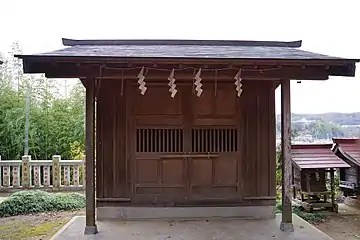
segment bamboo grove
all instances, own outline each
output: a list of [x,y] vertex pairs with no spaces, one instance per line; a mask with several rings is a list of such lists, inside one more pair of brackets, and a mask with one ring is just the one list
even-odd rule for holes
[[[21,61],[13,57],[14,54],[21,52],[19,45],[14,43],[9,54],[2,54],[1,58],[4,63],[0,67],[0,155],[2,159],[20,159],[24,153],[25,139],[25,122],[27,110],[29,117],[28,143],[29,149],[29,153],[33,159],[51,159],[52,155],[59,154],[65,159],[78,159],[82,156],[84,149],[84,90],[82,85],[78,79],[71,79],[71,88],[61,85],[63,81],[51,79],[47,79],[41,75],[26,75],[22,74],[22,66]],[[26,106],[26,99],[29,95],[30,103],[28,109]]]

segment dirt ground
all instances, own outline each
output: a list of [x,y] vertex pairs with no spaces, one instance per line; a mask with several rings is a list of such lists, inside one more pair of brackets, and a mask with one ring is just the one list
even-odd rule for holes
[[12,217],[0,218],[0,239],[8,239],[15,240],[19,239],[38,240],[45,240],[49,239],[64,225],[74,216],[84,214],[84,210],[80,210],[78,211],[61,212],[43,213],[35,214],[23,216],[16,216]]
[[335,240],[359,240],[360,238],[360,215],[353,215],[343,216],[339,215],[337,216],[330,216],[330,219],[324,222],[317,225],[315,226],[319,229],[324,232]]

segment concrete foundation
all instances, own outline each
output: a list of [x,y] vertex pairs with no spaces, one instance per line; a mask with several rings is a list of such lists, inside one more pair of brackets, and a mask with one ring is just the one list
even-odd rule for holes
[[275,217],[275,206],[238,206],[236,207],[97,207],[97,220],[109,220],[114,219],[123,220],[132,220],[155,219],[177,219],[222,218],[233,218],[256,219],[270,219]]
[[261,220],[251,220],[233,219],[229,218],[225,219],[214,219],[179,221],[148,220],[144,221],[98,221],[99,229],[99,233],[94,235],[84,235],[85,217],[76,217],[60,230],[51,240],[67,240],[71,239],[84,240],[106,240],[110,239],[129,240],[158,240],[162,239],[173,240],[216,240],[274,240],[331,240],[331,238],[313,226],[297,216],[293,214],[294,232],[284,232],[280,231],[281,216],[277,215],[275,219]]

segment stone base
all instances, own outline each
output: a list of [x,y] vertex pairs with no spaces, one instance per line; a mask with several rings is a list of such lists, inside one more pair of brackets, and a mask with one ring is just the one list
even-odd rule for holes
[[287,223],[281,222],[280,226],[280,230],[284,232],[294,232],[294,227],[292,223]]
[[235,207],[97,207],[97,220],[107,220],[111,219],[128,220],[151,219],[184,219],[207,218],[233,218],[256,219],[268,219],[275,218],[275,206],[239,206]]
[[97,225],[93,226],[85,226],[84,234],[87,235],[92,235],[98,233]]

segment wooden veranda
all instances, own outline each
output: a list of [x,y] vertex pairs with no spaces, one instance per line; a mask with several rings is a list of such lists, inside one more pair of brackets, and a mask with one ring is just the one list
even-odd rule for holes
[[[43,73],[50,78],[80,78],[86,88],[86,224],[85,233],[96,233],[95,210],[96,204],[98,217],[128,217],[138,209],[142,209],[140,216],[144,217],[146,212],[176,211],[177,207],[183,207],[182,216],[191,217],[207,216],[215,206],[231,209],[228,213],[250,216],[258,214],[264,217],[274,217],[276,193],[275,179],[276,167],[275,124],[275,89],[281,84],[282,164],[283,176],[282,187],[283,205],[281,230],[292,231],[292,185],[290,80],[326,80],[331,76],[355,76],[355,59],[343,59],[300,50],[301,42],[186,40],[79,40],[63,39],[63,43],[67,48],[51,52],[31,55],[18,55],[23,61],[25,73]],[[95,157],[96,161],[96,184],[95,179]]]

